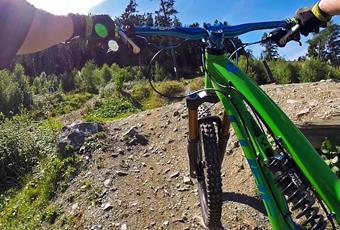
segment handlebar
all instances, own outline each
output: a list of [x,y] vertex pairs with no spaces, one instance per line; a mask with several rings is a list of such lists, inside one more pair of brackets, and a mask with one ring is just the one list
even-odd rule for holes
[[270,21],[267,22],[250,23],[232,26],[224,26],[224,27],[206,24],[204,28],[177,27],[163,27],[165,28],[157,27],[135,27],[135,34],[141,36],[170,36],[190,40],[199,40],[208,37],[207,31],[217,31],[222,30],[225,38],[230,38],[238,36],[252,31],[268,29],[274,29],[280,27],[286,27],[289,23],[286,21]]

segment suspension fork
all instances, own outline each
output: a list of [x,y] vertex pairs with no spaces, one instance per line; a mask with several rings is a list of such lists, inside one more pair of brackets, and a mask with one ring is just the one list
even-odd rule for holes
[[228,140],[229,140],[230,134],[230,122],[225,111],[224,110],[223,116],[222,125],[221,129],[219,133],[219,144],[220,154],[221,164],[222,164],[224,157]]
[[224,112],[223,121],[222,123],[219,117],[211,116],[199,119],[198,116],[198,107],[205,102],[215,103],[219,102],[219,98],[214,94],[208,93],[205,91],[201,91],[201,92],[190,94],[186,99],[187,106],[188,110],[188,123],[189,125],[188,142],[187,148],[189,160],[189,169],[191,178],[196,178],[196,172],[198,160],[198,156],[200,149],[200,144],[199,140],[200,136],[199,131],[199,124],[205,120],[211,120],[215,122],[218,127],[219,143],[219,156],[221,164],[222,164],[226,147],[230,134],[229,132],[230,124],[226,114]]

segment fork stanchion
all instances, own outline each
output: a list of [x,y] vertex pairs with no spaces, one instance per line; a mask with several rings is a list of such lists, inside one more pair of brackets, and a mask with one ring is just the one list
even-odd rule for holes
[[226,149],[227,144],[230,136],[230,121],[227,116],[226,112],[223,113],[222,127],[219,134],[219,140],[220,158],[221,164],[222,164],[224,157]]
[[199,137],[198,130],[198,110],[196,109],[193,110],[189,108],[188,113],[189,126],[188,143],[187,148],[189,161],[189,165],[190,177],[195,178],[196,178],[196,173],[198,158]]

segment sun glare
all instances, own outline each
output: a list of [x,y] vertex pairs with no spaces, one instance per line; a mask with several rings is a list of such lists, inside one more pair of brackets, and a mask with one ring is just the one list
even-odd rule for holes
[[76,13],[85,14],[89,13],[89,10],[93,7],[104,1],[105,0],[27,0],[36,7],[47,11],[54,14],[63,15],[69,13]]

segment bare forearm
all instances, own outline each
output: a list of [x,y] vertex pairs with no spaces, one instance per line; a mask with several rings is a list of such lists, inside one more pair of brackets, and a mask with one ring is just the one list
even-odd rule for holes
[[72,36],[73,32],[73,23],[71,18],[66,16],[57,16],[49,13],[42,10],[36,10],[31,26],[27,35],[22,45],[16,54],[23,54],[37,52],[67,40]]
[[330,15],[339,15],[340,13],[340,0],[322,0],[319,2],[319,6],[322,11]]

